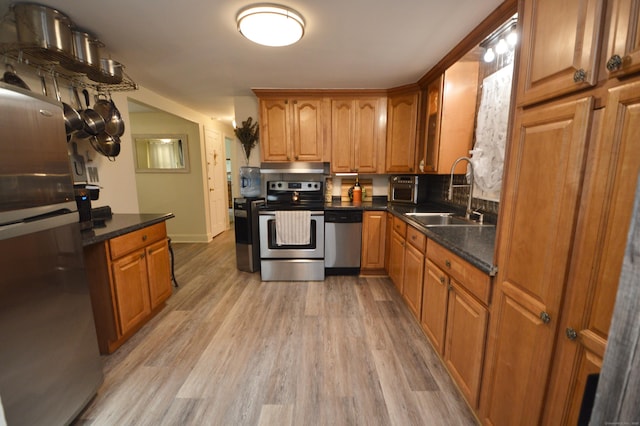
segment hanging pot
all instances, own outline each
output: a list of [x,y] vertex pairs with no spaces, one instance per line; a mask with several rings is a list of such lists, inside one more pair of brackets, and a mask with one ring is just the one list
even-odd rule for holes
[[62,101],[59,89],[57,78],[54,74],[52,77],[54,88],[55,95],[57,100],[62,103],[63,107],[63,112],[65,124],[65,128],[68,141],[71,134],[76,131],[83,130],[84,124],[80,113],[69,105]]
[[105,125],[104,119],[95,111],[89,108],[89,101],[88,92],[85,88],[83,91],[87,105],[87,109],[82,109],[82,105],[76,88],[73,88],[73,94],[80,110],[79,112],[82,118],[83,124],[83,128],[77,131],[75,135],[81,139],[85,139],[103,132]]
[[105,131],[108,135],[121,137],[124,133],[124,122],[119,111],[118,110],[109,94],[109,100],[106,99],[106,95],[102,94],[98,94],[93,109],[101,115],[105,121]]
[[119,155],[121,147],[120,144],[120,139],[102,132],[96,136],[94,136],[89,139],[92,146],[97,152],[107,157],[112,161],[115,161],[115,157]]

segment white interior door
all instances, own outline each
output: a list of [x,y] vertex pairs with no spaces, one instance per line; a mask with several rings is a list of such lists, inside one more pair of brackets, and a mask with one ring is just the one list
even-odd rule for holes
[[226,160],[223,137],[219,131],[205,127],[205,139],[207,170],[207,178],[209,201],[210,221],[212,236],[216,236],[228,228],[228,201],[226,178]]

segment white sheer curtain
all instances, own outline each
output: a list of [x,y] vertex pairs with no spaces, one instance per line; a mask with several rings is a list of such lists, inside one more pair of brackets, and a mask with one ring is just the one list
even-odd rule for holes
[[474,167],[474,181],[477,191],[473,195],[483,199],[499,201],[499,197],[502,181],[506,142],[513,70],[514,65],[510,64],[490,75],[483,80],[481,100],[478,112],[476,131],[476,140],[471,159]]
[[151,168],[175,168],[178,163],[176,152],[173,143],[167,143],[161,140],[149,140],[149,163]]

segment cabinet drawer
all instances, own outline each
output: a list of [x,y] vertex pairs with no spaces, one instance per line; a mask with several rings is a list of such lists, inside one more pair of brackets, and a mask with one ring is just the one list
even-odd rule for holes
[[110,249],[111,259],[116,259],[130,252],[141,248],[148,245],[153,242],[166,238],[166,227],[165,222],[160,222],[160,223],[134,231],[118,237],[111,239],[109,243]]
[[393,230],[401,236],[404,237],[406,236],[407,226],[407,224],[399,218],[394,216],[393,221]]
[[407,226],[406,241],[416,248],[423,254],[426,246],[426,236],[418,230],[412,226]]
[[490,297],[490,277],[461,258],[433,241],[429,241],[427,248],[427,257],[431,260],[481,301],[488,305]]

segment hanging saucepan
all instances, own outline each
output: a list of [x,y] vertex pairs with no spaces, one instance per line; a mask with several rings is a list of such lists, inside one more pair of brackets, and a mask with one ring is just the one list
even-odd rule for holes
[[87,107],[86,109],[82,109],[82,105],[76,88],[74,86],[73,92],[76,102],[80,110],[79,112],[82,118],[83,124],[83,129],[77,131],[75,134],[76,138],[84,139],[95,136],[104,131],[105,123],[103,118],[95,111],[89,108],[89,102],[88,91],[84,90]]
[[67,138],[69,140],[72,133],[79,130],[83,129],[84,125],[82,118],[78,112],[78,111],[73,108],[69,105],[62,101],[60,93],[57,78],[53,73],[52,78],[54,89],[55,95],[57,100],[62,103],[63,107],[63,111]]
[[106,100],[106,95],[100,93],[96,98],[96,102],[94,105],[93,109],[101,115],[105,121],[105,131],[108,135],[121,137],[124,133],[124,122],[110,95],[109,96],[110,100]]
[[119,155],[120,151],[120,141],[119,137],[114,137],[103,132],[99,134],[90,138],[90,142],[94,149],[101,154],[109,158],[111,161],[115,161],[115,157]]

